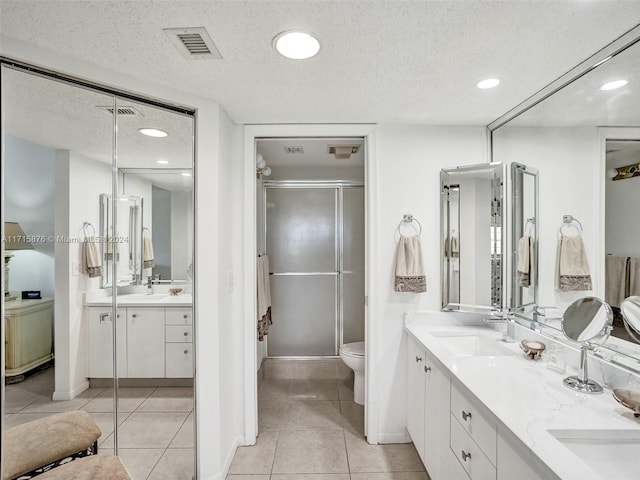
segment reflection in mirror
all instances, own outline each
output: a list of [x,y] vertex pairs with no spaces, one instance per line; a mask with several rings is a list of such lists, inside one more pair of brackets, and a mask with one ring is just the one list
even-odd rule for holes
[[600,393],[604,390],[598,383],[588,378],[587,357],[587,349],[602,345],[606,342],[611,330],[613,315],[610,306],[594,297],[587,297],[577,300],[568,307],[563,316],[562,329],[566,337],[581,344],[580,375],[564,378],[564,385],[575,390],[585,393]]
[[511,193],[512,203],[512,232],[513,256],[511,306],[516,311],[522,311],[527,307],[537,305],[538,283],[538,200],[538,171],[532,167],[512,162],[511,167],[512,189]]
[[497,164],[483,164],[441,170],[441,205],[442,283],[443,289],[442,308],[448,310],[474,311],[499,310],[503,308],[503,262],[502,193],[504,173],[504,166]]
[[142,249],[143,199],[131,196],[117,196],[117,227],[114,233],[115,222],[112,218],[113,208],[113,196],[105,194],[100,194],[100,237],[102,265],[102,288],[111,287],[112,268],[113,262],[117,263],[118,286],[131,285],[140,285],[142,276]]
[[640,343],[640,296],[633,296],[624,300],[621,305],[621,310],[625,328],[633,341]]

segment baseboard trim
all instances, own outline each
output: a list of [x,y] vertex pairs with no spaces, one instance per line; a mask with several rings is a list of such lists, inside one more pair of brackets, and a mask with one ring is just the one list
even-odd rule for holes
[[402,433],[378,433],[378,444],[388,444],[407,443],[411,443],[412,441],[407,431]]
[[238,447],[245,444],[244,437],[239,435],[235,437],[232,443],[224,462],[222,471],[220,477],[219,475],[220,480],[224,480],[228,474],[229,470],[235,454]]
[[90,387],[89,382],[85,381],[80,384],[76,386],[70,391],[54,391],[52,398],[55,401],[62,401],[71,400]]

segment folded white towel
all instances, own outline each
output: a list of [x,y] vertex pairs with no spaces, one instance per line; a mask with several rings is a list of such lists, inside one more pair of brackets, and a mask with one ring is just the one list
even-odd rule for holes
[[395,290],[399,292],[408,292],[419,293],[426,292],[426,278],[424,270],[420,239],[419,236],[401,236],[397,247],[395,271]]
[[154,253],[152,240],[150,234],[146,229],[143,235],[143,268],[153,268],[155,260],[154,257]]
[[458,235],[457,235],[454,230],[451,235],[449,244],[450,246],[450,256],[455,258],[459,257],[459,240]]
[[92,236],[84,239],[81,247],[82,265],[83,273],[88,275],[91,278],[102,276],[102,266],[97,243],[95,237]]
[[605,302],[611,306],[619,308],[621,303],[628,295],[627,291],[629,286],[628,281],[629,276],[628,257],[609,255],[605,256]]
[[517,260],[517,284],[521,287],[529,287],[531,282],[531,264],[532,254],[531,250],[532,246],[532,241],[531,236],[525,235],[518,241]]
[[592,286],[589,265],[583,240],[581,235],[571,236],[566,236],[562,235],[559,241],[557,265],[557,286],[560,291],[580,291],[591,290]]

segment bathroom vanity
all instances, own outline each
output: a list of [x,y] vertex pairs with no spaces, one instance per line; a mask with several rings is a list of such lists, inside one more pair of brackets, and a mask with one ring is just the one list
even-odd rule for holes
[[[164,294],[147,295],[143,294],[119,295],[116,322],[118,361],[118,378],[191,378],[193,374],[193,323],[191,303],[191,295],[186,294],[175,296]],[[113,378],[113,353],[112,340],[113,336],[111,304],[111,296],[86,301],[85,313],[88,329],[88,378]]]
[[[405,328],[408,338],[408,395],[407,424],[409,433],[432,480],[469,479],[517,480],[532,479],[572,479],[637,478],[636,460],[640,454],[640,420],[614,400],[608,388],[600,395],[586,395],[570,390],[563,385],[564,374],[549,370],[544,359],[532,360],[520,350],[518,342],[523,338],[538,338],[535,332],[516,325],[513,342],[502,342],[500,332],[484,326],[477,318],[469,323],[458,320],[465,314],[437,313],[430,318],[408,316]],[[639,381],[628,374],[615,374],[595,361],[591,371],[606,384]],[[577,362],[578,352],[564,344],[569,374]],[[553,340],[542,339],[548,346]]]

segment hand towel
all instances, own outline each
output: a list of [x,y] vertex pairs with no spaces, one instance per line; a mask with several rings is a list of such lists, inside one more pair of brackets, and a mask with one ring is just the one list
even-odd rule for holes
[[640,295],[640,258],[634,257],[629,259],[629,275],[628,296],[636,296]]
[[529,287],[531,281],[530,277],[531,271],[531,266],[532,254],[531,250],[532,244],[532,240],[529,235],[525,235],[518,241],[517,258],[517,285],[521,287]]
[[269,274],[269,263],[267,254],[257,258],[257,319],[258,323],[257,327],[258,339],[261,342],[268,333],[270,325],[272,325],[271,306],[270,279]]
[[570,236],[561,235],[559,242],[557,265],[557,286],[560,291],[583,291],[592,289],[592,285],[589,266],[583,241],[582,235]]
[[152,268],[154,265],[154,254],[153,245],[152,241],[151,236],[148,230],[143,230],[143,268]]
[[450,256],[454,258],[460,257],[459,256],[459,240],[458,236],[455,231],[453,231],[450,238]]
[[111,234],[108,234],[106,238],[105,253],[105,260],[114,260],[114,251],[115,253],[115,261],[119,261],[119,246],[116,242]]
[[605,302],[614,307],[620,308],[620,304],[628,295],[629,262],[627,257],[608,255],[605,258]]
[[92,236],[87,238],[83,241],[81,249],[82,261],[82,269],[83,273],[88,275],[91,278],[102,276],[102,267],[100,257],[96,240],[94,236]]
[[406,292],[419,293],[426,292],[426,278],[424,270],[420,239],[419,236],[401,236],[397,247],[395,271],[395,290],[398,292]]

